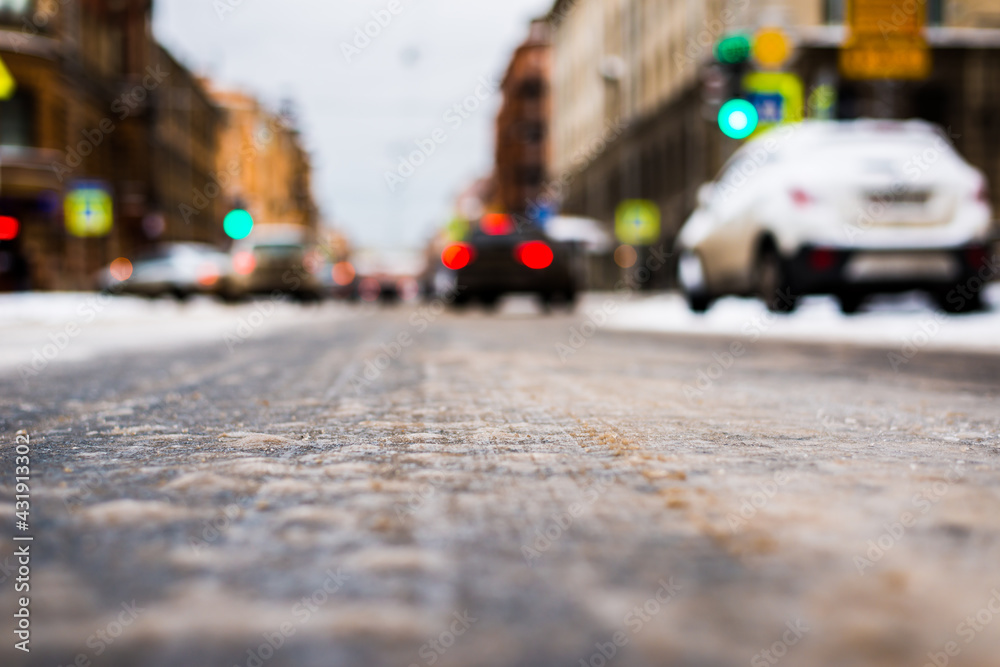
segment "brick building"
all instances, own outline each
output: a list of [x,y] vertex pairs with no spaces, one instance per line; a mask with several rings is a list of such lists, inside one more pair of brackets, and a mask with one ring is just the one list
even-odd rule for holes
[[549,172],[549,118],[550,114],[549,93],[550,59],[549,23],[543,19],[532,22],[528,37],[515,51],[502,82],[503,102],[496,121],[496,141],[495,174],[497,189],[496,197],[499,207],[508,212],[522,214],[539,199]]

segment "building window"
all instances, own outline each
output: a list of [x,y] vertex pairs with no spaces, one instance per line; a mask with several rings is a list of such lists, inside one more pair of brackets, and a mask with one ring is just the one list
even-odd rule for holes
[[28,91],[20,89],[10,98],[0,102],[0,145],[7,146],[34,146],[34,101]]
[[845,22],[846,18],[846,4],[847,0],[825,0],[824,5],[825,22],[828,24],[841,24]]
[[926,5],[926,24],[932,26],[940,26],[944,24],[944,0],[927,0]]
[[545,86],[543,80],[536,78],[524,80],[520,85],[519,95],[523,98],[528,99],[536,99],[542,96]]
[[21,19],[34,11],[35,0],[0,0],[0,22],[7,23],[20,23]]
[[[824,0],[824,6],[825,22],[829,24],[843,24],[847,18],[847,7],[849,0]],[[944,4],[945,0],[925,0],[926,8],[926,25],[933,26],[938,26],[943,25],[944,19]]]

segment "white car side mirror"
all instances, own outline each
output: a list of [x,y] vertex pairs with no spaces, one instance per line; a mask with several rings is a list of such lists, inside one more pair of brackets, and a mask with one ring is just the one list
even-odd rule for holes
[[705,183],[700,186],[697,192],[697,203],[699,207],[706,207],[710,205],[714,194],[714,185],[711,183]]

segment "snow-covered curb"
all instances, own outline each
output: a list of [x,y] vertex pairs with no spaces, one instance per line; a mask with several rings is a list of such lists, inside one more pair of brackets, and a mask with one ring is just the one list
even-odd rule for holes
[[772,340],[850,344],[889,348],[910,348],[1000,353],[1000,285],[992,285],[987,294],[990,311],[970,315],[947,315],[933,308],[923,299],[911,296],[877,300],[864,312],[851,316],[842,315],[834,299],[822,297],[806,299],[795,313],[790,315],[772,315],[756,299],[723,298],[703,315],[691,313],[679,294],[660,294],[652,296],[636,296],[620,304],[617,313],[608,320],[607,328],[615,330],[721,336],[743,341]]

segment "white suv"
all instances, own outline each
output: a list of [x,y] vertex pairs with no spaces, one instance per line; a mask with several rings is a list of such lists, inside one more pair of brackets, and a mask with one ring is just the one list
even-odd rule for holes
[[804,294],[836,294],[844,312],[855,312],[868,294],[919,289],[928,291],[950,313],[981,309],[980,290],[984,282],[996,277],[997,268],[990,258],[990,240],[996,236],[984,176],[959,156],[941,129],[921,121],[858,120],[854,121],[811,121],[779,127],[745,144],[726,164],[716,181],[701,186],[698,205],[678,236],[678,279],[691,307],[698,312],[707,309],[715,298],[726,295],[759,295],[772,310],[790,311]]

